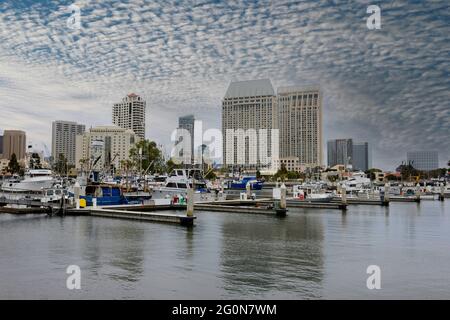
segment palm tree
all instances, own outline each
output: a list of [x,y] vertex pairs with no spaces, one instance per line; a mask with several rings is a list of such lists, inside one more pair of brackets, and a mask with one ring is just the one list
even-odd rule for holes
[[128,181],[129,171],[132,167],[133,166],[133,162],[131,160],[127,159],[128,160],[121,160],[120,163],[121,167],[121,171],[124,170],[125,170],[126,182],[126,189],[128,192],[129,188],[129,184]]

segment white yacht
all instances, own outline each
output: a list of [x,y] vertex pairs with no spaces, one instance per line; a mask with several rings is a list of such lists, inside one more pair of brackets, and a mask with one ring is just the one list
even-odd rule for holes
[[208,188],[207,183],[202,177],[200,169],[174,169],[167,178],[163,186],[154,186],[152,193],[152,199],[172,199],[175,197],[181,197],[186,198],[188,187],[194,188],[194,202],[208,201],[221,200],[225,200],[226,195],[222,192],[218,190],[212,190]]
[[53,176],[51,170],[43,169],[33,169],[27,171],[23,179],[17,178],[10,179],[4,182],[1,186],[1,190],[7,192],[39,192],[44,189],[48,189],[52,187],[57,181]]
[[305,185],[294,185],[293,188],[293,199],[308,202],[331,202],[334,197],[334,193],[328,193],[319,188],[309,187],[310,188],[303,186]]
[[341,182],[341,186],[346,188],[347,192],[356,192],[367,189],[371,187],[371,180],[366,176],[364,172],[354,172],[350,178]]

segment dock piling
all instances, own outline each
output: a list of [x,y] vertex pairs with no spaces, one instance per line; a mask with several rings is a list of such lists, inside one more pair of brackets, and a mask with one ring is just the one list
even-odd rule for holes
[[440,188],[439,200],[442,201],[444,201],[445,193],[445,187],[443,183],[441,183]]
[[420,202],[420,184],[417,184],[416,187],[416,192],[415,194],[416,202]]
[[187,193],[187,197],[186,216],[188,217],[193,217],[194,207],[194,189],[192,188],[188,188]]
[[247,182],[246,187],[246,199],[251,199],[251,186],[249,182]]
[[382,200],[382,206],[389,206],[390,198],[390,193],[389,195],[390,189],[390,184],[388,183],[386,183],[384,189],[384,198]]
[[277,208],[276,212],[277,216],[286,216],[287,206],[286,196],[287,194],[287,189],[284,183],[283,182],[280,188],[280,197],[279,208]]
[[76,209],[79,210],[80,208],[80,185],[78,181],[76,181],[74,185],[74,197],[76,205]]
[[344,185],[341,189],[341,200],[343,205],[347,205],[347,198],[346,189]]

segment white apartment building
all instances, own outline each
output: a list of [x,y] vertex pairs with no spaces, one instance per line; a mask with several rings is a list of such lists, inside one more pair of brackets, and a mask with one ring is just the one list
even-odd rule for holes
[[138,95],[131,93],[122,99],[122,101],[113,105],[112,118],[113,124],[120,127],[125,129],[129,129],[136,133],[141,139],[145,139],[146,106],[146,101],[144,100]]
[[122,128],[115,126],[97,126],[99,127],[92,128],[87,132],[76,137],[76,168],[81,170],[82,166],[81,160],[88,160],[92,169],[101,170],[110,167],[112,164],[116,169],[120,169],[120,161],[129,159],[129,152],[133,145],[141,139],[131,130]]
[[75,122],[67,121],[61,121],[59,120],[52,123],[52,155],[54,162],[58,161],[59,155],[63,154],[67,161],[69,165],[75,165],[76,141],[76,136],[85,133],[85,125],[79,124]]
[[[247,81],[231,82],[222,102],[222,122],[223,144],[223,157],[224,165],[238,169],[238,168],[252,171],[258,169],[268,169],[272,167],[268,163],[267,158],[273,157],[271,148],[272,136],[271,129],[277,129],[278,125],[276,102],[276,94],[269,79],[263,80],[253,80]],[[229,131],[237,133],[232,137],[228,135]],[[267,141],[267,146],[261,143],[263,140]]]
[[279,114],[278,113],[280,136],[280,159],[279,164],[284,163],[289,171],[301,171],[308,167],[322,166],[322,97],[319,88],[282,87],[278,89],[277,102]]

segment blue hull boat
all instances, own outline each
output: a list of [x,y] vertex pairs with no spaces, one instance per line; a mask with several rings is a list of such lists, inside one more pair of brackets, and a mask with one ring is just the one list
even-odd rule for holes
[[[90,185],[86,186],[85,195],[80,195],[80,199],[86,199],[86,206],[93,206],[93,198],[97,198],[97,205],[100,206],[116,205],[129,204],[129,202],[122,192],[120,186],[106,185],[97,185],[93,184],[95,185]],[[74,194],[69,194],[72,196]]]
[[256,177],[244,177],[237,181],[229,181],[229,183],[228,188],[234,190],[246,190],[247,183],[251,184],[250,185],[250,189],[253,190],[261,190],[263,187],[263,183],[265,182],[257,180]]

